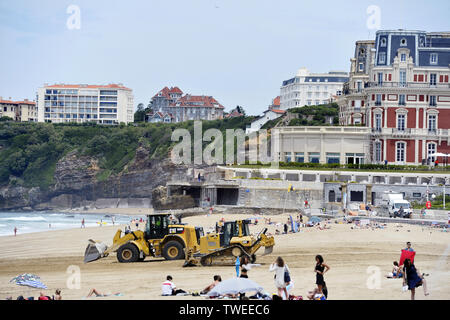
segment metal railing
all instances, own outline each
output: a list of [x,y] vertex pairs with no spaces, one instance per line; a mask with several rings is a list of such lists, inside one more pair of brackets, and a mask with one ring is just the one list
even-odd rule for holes
[[412,82],[369,82],[366,87],[373,87],[394,88],[436,88],[449,89],[450,87],[450,83],[434,83]]

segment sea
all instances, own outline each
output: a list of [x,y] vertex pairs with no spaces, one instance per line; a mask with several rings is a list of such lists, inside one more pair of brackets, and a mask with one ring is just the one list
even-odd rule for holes
[[17,234],[31,233],[52,230],[61,230],[66,229],[81,228],[82,219],[85,219],[85,228],[93,227],[108,226],[112,226],[114,221],[114,225],[129,224],[132,220],[142,218],[142,215],[131,216],[129,215],[107,214],[93,214],[53,212],[13,212],[0,212],[0,236],[5,236],[14,235],[14,229],[17,228]]

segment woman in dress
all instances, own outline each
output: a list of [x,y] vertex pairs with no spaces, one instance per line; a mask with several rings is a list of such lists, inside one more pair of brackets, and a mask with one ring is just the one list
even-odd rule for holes
[[419,272],[411,261],[410,259],[405,259],[404,263],[404,267],[403,269],[404,271],[403,286],[408,285],[408,290],[411,290],[411,300],[415,300],[415,288],[420,287],[418,286],[423,286],[425,296],[428,296],[429,294],[427,290],[426,282],[422,275]]
[[317,255],[315,259],[316,261],[316,265],[314,270],[316,274],[316,284],[318,288],[319,293],[323,293],[325,295],[326,299],[328,294],[327,290],[323,275],[330,269],[330,267],[324,263],[324,259],[321,255]]
[[283,291],[287,300],[289,296],[286,288],[289,283],[290,282],[285,282],[285,274],[287,271],[290,275],[290,271],[287,265],[281,257],[278,257],[274,263],[270,265],[269,271],[275,271],[275,285],[277,288],[278,292],[278,296],[283,297]]

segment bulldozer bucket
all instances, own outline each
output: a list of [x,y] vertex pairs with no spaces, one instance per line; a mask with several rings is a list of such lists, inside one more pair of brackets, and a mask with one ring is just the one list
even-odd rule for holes
[[273,251],[273,246],[266,246],[264,251],[263,255],[267,255],[272,253]]
[[107,249],[106,245],[100,242],[96,242],[92,240],[89,240],[89,243],[85,250],[84,263],[88,263],[97,260],[101,258]]

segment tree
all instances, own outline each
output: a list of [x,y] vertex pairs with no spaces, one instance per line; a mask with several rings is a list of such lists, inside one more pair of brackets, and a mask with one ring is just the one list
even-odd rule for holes
[[143,122],[145,121],[145,117],[146,111],[143,103],[139,103],[137,107],[137,109],[134,115],[134,122]]

